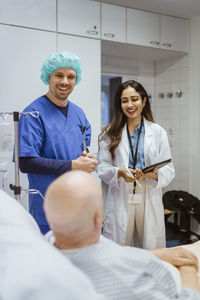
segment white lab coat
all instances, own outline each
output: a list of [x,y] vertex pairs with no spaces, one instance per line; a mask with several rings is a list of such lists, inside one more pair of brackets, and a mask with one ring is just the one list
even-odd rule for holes
[[[118,243],[124,246],[128,219],[128,185],[123,178],[118,178],[118,168],[128,168],[129,158],[129,147],[126,129],[125,125],[122,134],[122,138],[120,143],[115,151],[115,159],[113,163],[109,150],[108,152],[109,139],[101,140],[98,155],[99,164],[97,170],[99,176],[103,182],[102,186],[104,205],[104,235],[109,238]],[[173,163],[171,163],[157,170],[158,176],[158,181],[151,179],[146,179],[145,211],[144,216],[144,226],[143,247],[146,249],[153,249],[165,247],[165,235],[164,212],[162,200],[162,188],[168,185],[174,177],[175,173]],[[166,159],[171,158],[170,150],[166,131],[162,127],[155,123],[148,121],[144,118],[145,133],[144,142],[144,150],[145,166],[147,166]]]

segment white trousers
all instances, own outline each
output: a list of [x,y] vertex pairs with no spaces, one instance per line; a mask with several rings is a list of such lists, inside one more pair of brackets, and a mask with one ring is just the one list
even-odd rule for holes
[[[133,194],[133,183],[129,183],[129,197],[128,218],[128,223],[126,232],[125,245],[128,246],[136,246],[142,248],[143,248],[143,244],[144,224],[144,220],[145,198],[145,180],[140,180],[138,185],[138,183],[137,182],[136,187],[135,194]],[[134,240],[135,235],[136,236],[138,241],[137,241],[139,245],[135,245]]]

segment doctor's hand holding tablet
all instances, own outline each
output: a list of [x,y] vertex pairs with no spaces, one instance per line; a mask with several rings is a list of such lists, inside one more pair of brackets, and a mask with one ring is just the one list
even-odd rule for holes
[[118,171],[118,177],[123,177],[126,182],[131,182],[136,181],[140,179],[145,178],[153,179],[157,180],[158,178],[157,170],[170,163],[171,161],[171,159],[166,159],[168,160],[161,161],[144,168],[144,169],[141,170],[136,168],[136,170],[134,170],[130,168],[120,168]]
[[145,173],[144,174],[142,170],[136,168],[135,170],[134,170],[130,168],[120,168],[118,171],[118,178],[123,177],[126,182],[133,182],[139,180],[143,178],[155,179],[156,180],[158,179],[157,168],[154,168],[153,171],[150,171]]

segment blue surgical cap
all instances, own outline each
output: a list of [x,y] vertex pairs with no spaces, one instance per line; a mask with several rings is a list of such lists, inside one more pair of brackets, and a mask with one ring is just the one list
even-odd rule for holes
[[72,68],[76,71],[76,83],[74,84],[78,84],[81,80],[82,66],[80,58],[74,54],[69,52],[64,51],[62,52],[57,52],[52,54],[46,59],[41,68],[41,75],[40,77],[42,81],[43,81],[45,85],[48,85],[48,81],[49,77],[53,71],[59,68],[65,67]]

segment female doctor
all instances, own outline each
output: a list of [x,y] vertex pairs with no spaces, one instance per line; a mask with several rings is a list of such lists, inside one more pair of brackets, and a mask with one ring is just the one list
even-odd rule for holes
[[123,83],[119,86],[115,96],[115,107],[114,116],[111,122],[102,131],[99,137],[99,147],[98,158],[99,164],[97,170],[99,176],[103,182],[104,216],[104,223],[103,234],[107,237],[122,245],[132,245],[147,249],[165,248],[165,235],[164,212],[162,200],[162,188],[168,185],[175,176],[174,168],[172,162],[164,166],[158,170],[155,168],[152,172],[143,173],[141,170],[145,167],[164,160],[171,158],[167,135],[164,129],[154,122],[147,93],[143,86],[135,81],[131,80]]

